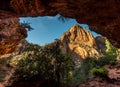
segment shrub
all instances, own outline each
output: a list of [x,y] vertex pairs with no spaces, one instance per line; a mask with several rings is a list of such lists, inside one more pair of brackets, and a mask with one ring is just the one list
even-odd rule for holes
[[33,30],[33,29],[30,24],[30,23],[23,21],[25,22],[21,22],[20,25],[22,27],[29,31]]
[[99,59],[99,63],[101,67],[102,66],[106,64],[110,64],[113,65],[117,62],[116,61],[118,55],[117,52],[117,48],[115,48],[107,39],[106,41],[106,45],[107,49],[106,52],[103,53],[103,57]]
[[115,55],[106,55],[106,54],[101,58],[100,58],[98,62],[99,62],[99,66],[103,66],[107,64],[113,65],[116,64],[116,60],[117,56]]
[[33,50],[35,50],[34,53],[34,55],[31,55],[30,51],[29,51],[24,54],[23,55],[24,58],[19,63],[15,73],[16,77],[20,78],[21,79],[27,79],[34,78],[36,75],[37,77],[36,79],[42,80],[49,79],[53,79],[57,81],[59,83],[67,83],[69,79],[69,73],[72,69],[72,60],[68,54],[63,54],[56,44],[54,47],[45,47],[44,49],[40,49],[40,53],[38,49],[38,47],[34,47]]
[[[100,76],[107,76],[107,71],[103,68],[102,67],[106,64],[115,64],[116,58],[116,48],[112,47],[112,45],[108,44],[110,46],[108,51],[104,53],[103,57],[98,59],[96,58],[87,58],[82,61],[80,67],[75,67],[73,63],[74,62],[71,57],[67,54],[63,54],[60,49],[58,44],[59,40],[55,40],[57,41],[55,43],[51,45],[52,44],[47,44],[47,45],[41,48],[37,45],[32,45],[25,50],[26,52],[27,53],[23,54],[24,59],[19,62],[19,65],[16,71],[17,76],[23,79],[26,79],[33,78],[42,80],[47,79],[53,79],[57,81],[59,83],[65,83],[70,82],[74,84],[77,84],[82,83],[87,81],[92,74]],[[72,72],[72,74],[70,77],[69,73]],[[32,55],[31,52],[33,51],[34,51]]]
[[107,71],[105,68],[94,68],[90,70],[91,73],[97,76],[101,76],[106,77],[108,72]]
[[107,51],[102,54],[104,55],[100,58],[87,58],[82,61],[81,60],[81,64],[80,67],[74,68],[73,75],[71,79],[71,83],[76,84],[76,85],[80,83],[86,82],[87,80],[93,76],[93,74],[97,76],[102,76],[106,77],[107,75],[107,70],[106,70],[102,67],[107,64],[111,64],[112,65],[116,63],[117,54],[119,53],[116,53],[117,49],[118,48],[115,48],[107,39],[106,43]]
[[75,67],[73,72],[73,76],[71,78],[71,83],[75,84],[76,85],[80,84],[78,83],[83,83],[87,81],[91,75],[90,70],[98,65],[96,65],[97,61],[96,63],[97,59],[95,58],[88,58],[84,59],[82,62],[81,60],[81,64],[80,67]]

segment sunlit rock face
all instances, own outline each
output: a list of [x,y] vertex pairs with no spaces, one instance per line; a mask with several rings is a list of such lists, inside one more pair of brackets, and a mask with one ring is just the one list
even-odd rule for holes
[[118,0],[91,0],[93,1],[89,0],[19,0],[21,1],[15,0],[1,0],[0,5],[0,17],[1,19],[13,17],[30,16],[35,16],[33,17],[40,16],[53,16],[59,13],[60,14],[66,17],[74,18],[80,23],[85,23],[89,25],[90,25],[91,29],[105,36],[110,40],[111,38],[112,43],[116,43],[114,44],[116,47],[120,47],[120,38],[119,40],[120,34],[120,13],[120,1]]
[[97,58],[99,55],[99,51],[98,53],[97,48],[95,40],[92,34],[84,29],[78,25],[77,24],[73,26],[65,33],[64,34],[60,39],[61,43],[61,48],[63,52],[63,53],[67,53],[72,54],[70,55],[76,58],[83,59],[88,57],[92,57],[96,56]]
[[19,19],[17,18],[10,18],[8,19],[0,20],[0,55],[2,55],[13,52],[15,51],[16,47],[20,45],[19,42],[27,37],[27,31],[23,28],[21,27],[19,23]]

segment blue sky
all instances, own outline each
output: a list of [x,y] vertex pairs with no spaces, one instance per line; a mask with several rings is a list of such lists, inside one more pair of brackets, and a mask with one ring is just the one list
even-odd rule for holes
[[[53,42],[56,38],[60,38],[64,32],[66,32],[69,28],[75,24],[77,24],[77,23],[75,19],[71,19],[71,18],[64,22],[63,22],[59,20],[58,21],[58,17],[61,15],[55,15],[57,16],[52,17],[54,16],[50,16],[34,17],[30,17],[20,18],[20,22],[25,22],[23,21],[31,23],[29,24],[35,29],[33,30],[28,32],[28,34],[27,41],[33,43],[41,45],[44,45],[48,43]],[[80,24],[80,25],[89,31],[90,31],[88,25],[82,24]],[[95,37],[99,35],[93,32],[92,33]]]

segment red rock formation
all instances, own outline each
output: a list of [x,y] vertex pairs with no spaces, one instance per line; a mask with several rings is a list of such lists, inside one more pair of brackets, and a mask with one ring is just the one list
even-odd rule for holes
[[19,20],[18,18],[8,18],[10,19],[5,19],[0,21],[0,55],[2,55],[13,52],[16,48],[16,47],[19,43],[20,40],[21,42],[21,40],[26,38],[27,36],[27,32],[24,28],[20,27]]
[[92,80],[86,83],[82,84],[81,84],[78,86],[76,87],[120,87],[120,83],[114,80],[110,80],[103,78],[97,77]]
[[96,43],[99,50],[103,52],[105,52],[107,48],[106,46],[106,42],[105,44],[107,38],[103,36],[99,36],[95,38]]
[[80,26],[77,24],[73,25],[66,33],[64,33],[60,39],[61,43],[61,48],[63,52],[64,53],[68,53],[72,55],[70,56],[74,56],[72,57],[78,59],[82,58],[83,59],[89,57],[94,57],[94,56],[98,57],[100,55],[97,49],[97,45],[96,44],[95,39],[91,33],[84,29]]
[[116,65],[112,66],[110,65],[106,65],[105,67],[108,71],[108,78],[98,77],[96,77],[86,83],[82,84],[81,84],[78,86],[76,87],[120,87],[120,60],[118,61],[117,61]]
[[112,40],[112,42],[117,41],[117,45],[116,43],[114,44],[118,47],[120,47],[120,38],[119,40],[120,34],[119,35],[120,31],[120,15],[119,17],[120,13],[120,1],[118,0],[99,0],[101,1],[95,0],[58,0],[46,0],[48,1],[42,0],[19,0],[21,1],[15,0],[1,0],[0,7],[0,18],[7,18],[11,17],[32,16],[43,16],[47,15],[49,16],[53,16],[59,13],[60,14],[64,16],[74,18],[80,23],[85,23],[89,25],[90,25],[91,29],[107,37],[107,38]]

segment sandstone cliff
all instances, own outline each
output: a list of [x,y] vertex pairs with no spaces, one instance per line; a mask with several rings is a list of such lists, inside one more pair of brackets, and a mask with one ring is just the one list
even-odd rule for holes
[[108,77],[107,78],[101,77],[95,77],[87,82],[79,85],[76,87],[120,87],[120,67],[119,69],[120,65],[120,60],[118,61],[117,61],[116,65],[111,65],[113,66],[109,65],[105,65],[104,67],[106,67],[104,68],[108,70]]
[[[10,21],[3,21],[1,22],[2,26],[3,24],[8,26],[9,24],[10,23],[14,25],[10,27],[11,31],[8,32],[8,29],[6,32],[6,26],[1,28],[0,36],[1,40],[0,45],[1,43],[1,55],[3,56],[0,56],[0,86],[3,87],[11,85],[11,77],[14,77],[14,73],[17,67],[18,69],[23,68],[24,68],[23,71],[26,70],[29,72],[27,73],[29,77],[36,75],[36,70],[40,66],[44,67],[46,70],[46,66],[54,62],[54,56],[58,55],[56,51],[56,49],[60,47],[61,48],[63,53],[67,53],[71,55],[75,62],[77,61],[77,63],[82,61],[78,61],[78,59],[82,60],[86,58],[87,57],[95,57],[93,56],[99,57],[99,49],[105,48],[102,46],[101,48],[101,45],[104,45],[104,38],[102,37],[100,37],[95,40],[92,34],[84,29],[78,25],[77,24],[73,26],[57,41],[49,44],[42,47],[37,45],[31,44],[30,44],[26,41],[25,40],[26,35],[27,37],[26,30],[22,29],[19,27],[19,23],[17,26],[18,20],[19,19],[15,19],[12,23],[11,21],[13,21],[9,19]],[[119,79],[120,77],[119,72],[119,67],[120,63],[118,61],[117,65],[113,66],[111,70],[111,66],[105,66],[106,68],[109,72],[109,81],[103,78],[96,78],[92,80],[85,84],[81,84],[77,86],[79,87],[84,87],[89,86],[87,87],[98,86],[107,86],[105,85],[109,84],[109,86],[114,86],[119,87]],[[56,83],[50,83],[45,81],[35,80],[31,82],[28,82],[31,80],[29,79],[28,81],[24,82],[25,81],[19,82],[18,82],[12,86],[10,87],[19,87],[23,86],[36,87],[40,86],[45,87],[46,83],[51,87],[51,84],[55,85],[54,84]],[[25,66],[21,67],[18,68],[20,61],[25,59],[26,58],[29,60],[24,63],[20,64],[23,65]],[[43,61],[39,63],[41,64],[37,66],[36,63],[38,63],[39,59],[40,58],[44,58],[39,60],[41,60]],[[20,53],[18,54],[14,54],[17,50]],[[29,65],[33,65],[32,67],[32,71],[31,68],[27,66]],[[54,66],[50,67],[50,72],[52,68],[54,70]],[[24,74],[24,73],[19,72],[19,74],[25,75]],[[17,27],[18,28],[20,28],[20,30],[18,33]],[[115,79],[114,81],[115,83],[112,83],[113,80],[110,79]],[[6,41],[8,43],[4,44],[2,44]],[[60,58],[63,58],[65,56],[60,56]],[[7,51],[7,49],[10,49],[10,51]],[[34,69],[36,66],[37,68],[36,67],[35,72]],[[13,22],[16,20],[17,20],[17,22]],[[113,73],[114,69],[116,71]],[[45,55],[43,56],[41,57],[41,55]],[[117,82],[116,83],[115,81],[117,80]],[[23,31],[24,33],[24,34],[22,33]],[[98,43],[100,44],[95,44]],[[45,63],[45,67],[44,65]]]
[[92,34],[86,30],[82,28],[82,27],[77,24],[73,26],[65,33],[64,34],[60,39],[61,43],[61,48],[63,52],[63,53],[67,53],[72,54],[70,55],[76,58],[83,59],[89,57],[95,57],[93,56],[98,57],[99,55],[99,54],[95,40]]
[[19,23],[19,19],[17,18],[8,18],[10,19],[5,19],[0,21],[0,55],[5,55],[3,54],[11,53],[15,51],[16,48],[17,50],[17,46],[21,45],[19,43],[19,42],[27,37],[27,30],[26,32],[25,28],[22,28]]
[[99,36],[95,38],[96,43],[98,48],[101,52],[105,52],[107,48],[106,45],[106,40],[107,38],[103,36]]
[[120,47],[120,38],[119,40],[120,34],[120,24],[120,10],[119,12],[120,6],[120,1],[118,0],[99,0],[101,1],[95,0],[58,0],[46,0],[48,1],[42,0],[19,0],[21,1],[15,0],[1,0],[0,5],[0,19],[16,17],[27,16],[35,16],[33,17],[40,16],[53,16],[59,13],[60,14],[66,17],[74,18],[80,23],[85,23],[89,25],[90,25],[91,29],[98,33],[99,33],[105,36],[110,40],[111,39],[114,44],[115,42],[115,46]]

